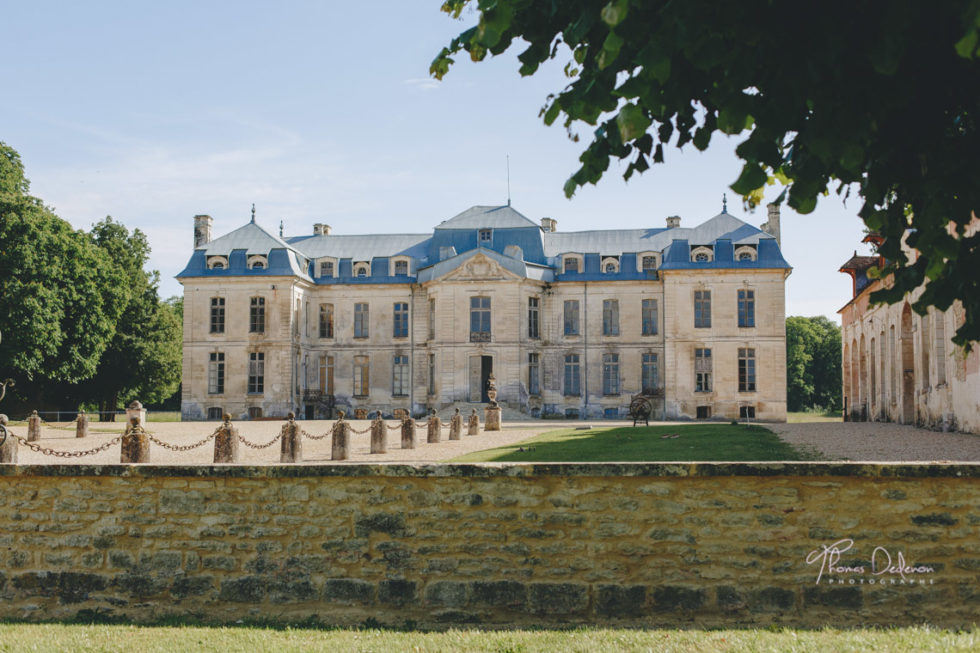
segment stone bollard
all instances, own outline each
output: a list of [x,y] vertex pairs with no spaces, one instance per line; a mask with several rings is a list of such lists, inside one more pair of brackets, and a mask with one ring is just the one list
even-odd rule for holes
[[127,422],[130,423],[133,417],[138,417],[140,426],[145,426],[146,422],[146,411],[143,406],[138,400],[134,400],[126,409]]
[[462,428],[462,416],[461,416],[458,408],[456,408],[454,414],[451,418],[450,423],[449,440],[460,440]]
[[382,417],[381,411],[377,410],[376,417],[372,422],[371,427],[371,445],[370,452],[373,454],[383,454],[387,453],[386,443],[387,439],[386,435],[387,427]]
[[28,419],[28,427],[27,440],[30,442],[36,441],[40,439],[40,433],[41,419],[36,411],[34,409]]
[[139,418],[134,416],[131,419],[121,440],[121,463],[149,463],[149,439],[147,434],[139,422]]
[[281,463],[293,463],[302,462],[302,447],[300,429],[299,425],[295,421],[295,414],[290,411],[287,415],[287,423],[282,427],[281,442]]
[[474,408],[468,422],[468,435],[479,435],[479,418],[476,409]]
[[0,432],[0,438],[6,437],[0,446],[0,463],[9,463],[16,464],[18,451],[17,446],[17,440],[6,428],[8,423],[8,419],[6,415],[0,413],[0,427],[4,427]]
[[88,436],[89,421],[87,415],[80,412],[76,418],[76,438],[84,438]]
[[488,406],[485,410],[485,420],[484,431],[501,431],[501,408],[498,406]]
[[405,417],[402,422],[401,437],[401,449],[416,449],[416,425],[414,420],[410,417]]
[[351,427],[344,419],[345,413],[341,410],[338,414],[338,419],[332,429],[331,440],[331,460],[348,460],[349,456]]
[[441,441],[441,421],[434,409],[430,410],[430,415],[427,422],[427,443],[437,443]]
[[223,416],[223,423],[217,432],[214,439],[214,463],[239,463],[239,436],[238,429],[231,424],[231,415],[226,413]]

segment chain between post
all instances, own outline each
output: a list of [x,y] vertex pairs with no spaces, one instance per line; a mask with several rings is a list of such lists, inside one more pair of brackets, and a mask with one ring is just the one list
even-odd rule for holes
[[155,436],[144,430],[143,431],[151,442],[166,449],[179,452],[188,451],[200,447],[204,445],[216,437],[223,427],[219,427],[211,434],[204,439],[196,443],[188,445],[175,445],[167,443],[155,437]]
[[283,435],[283,431],[280,431],[275,437],[274,439],[267,443],[263,444],[259,444],[251,442],[239,434],[238,438],[241,443],[250,448],[255,449],[262,449],[267,448],[271,446],[281,439]]
[[89,450],[79,451],[60,451],[41,446],[29,441],[25,438],[12,432],[9,433],[19,441],[19,442],[33,451],[45,455],[66,458],[82,457],[102,452],[119,443],[123,436],[119,435],[97,447]]

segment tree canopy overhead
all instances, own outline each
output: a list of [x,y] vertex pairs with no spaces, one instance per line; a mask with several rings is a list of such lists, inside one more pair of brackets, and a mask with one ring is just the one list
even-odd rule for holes
[[[731,187],[751,207],[762,201],[764,186],[777,181],[785,186],[785,202],[801,214],[813,211],[820,195],[858,193],[864,202],[858,213],[867,226],[886,237],[880,250],[894,275],[894,286],[876,293],[874,300],[895,301],[929,280],[914,308],[923,314],[930,305],[945,311],[956,298],[964,303],[966,319],[953,340],[961,345],[980,338],[980,234],[965,236],[964,229],[980,204],[980,61],[980,1],[925,3],[908,0],[859,0],[801,3],[746,0],[741,2],[642,0],[447,0],[441,9],[459,19],[470,6],[478,12],[478,23],[460,34],[432,61],[431,74],[442,79],[461,50],[477,62],[519,44],[520,74],[533,75],[548,59],[566,58],[567,86],[548,96],[540,112],[547,125],[560,121],[577,141],[576,125],[592,126],[592,139],[579,158],[581,165],[564,185],[569,198],[581,185],[597,183],[613,158],[626,161],[625,178],[664,161],[667,146],[707,148],[714,134],[746,135],[735,151],[745,164]],[[920,252],[912,263],[899,244],[909,228],[908,244]]]

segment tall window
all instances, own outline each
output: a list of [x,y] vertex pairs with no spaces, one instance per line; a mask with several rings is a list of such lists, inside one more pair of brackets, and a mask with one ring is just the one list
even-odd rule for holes
[[528,395],[535,396],[540,394],[539,372],[540,360],[540,355],[536,353],[529,353],[528,358]]
[[579,335],[579,300],[566,300],[564,303],[564,335]]
[[470,311],[471,323],[471,331],[470,342],[489,342],[491,331],[491,299],[488,297],[471,297],[471,307]]
[[334,312],[332,304],[320,304],[319,311],[319,337],[329,339],[334,337]]
[[642,269],[644,272],[656,270],[656,256],[643,256],[641,261]]
[[249,352],[248,379],[248,394],[260,394],[264,392],[264,353],[260,352]]
[[405,355],[395,355],[393,358],[393,371],[392,392],[393,396],[407,396],[409,387],[409,372],[408,357]]
[[408,276],[408,261],[399,260],[394,263],[394,270],[395,276]]
[[324,261],[320,263],[320,277],[334,277],[334,263],[331,261]]
[[756,379],[755,350],[751,348],[738,348],[738,380],[739,392],[756,392]]
[[755,327],[755,321],[754,290],[737,290],[738,312],[738,327]]
[[608,336],[619,336],[619,319],[618,300],[614,299],[603,300],[603,335]]
[[399,302],[394,304],[393,325],[393,337],[408,337],[408,303],[403,303]]
[[250,309],[249,332],[254,333],[265,333],[265,299],[262,297],[252,297],[250,301]]
[[658,354],[654,353],[642,353],[641,387],[643,392],[654,391],[659,385]]
[[436,301],[434,298],[430,298],[428,303],[429,307],[428,337],[430,341],[435,339],[436,325]]
[[712,368],[711,349],[705,348],[699,348],[695,350],[695,392],[711,392],[712,388]]
[[928,389],[930,386],[930,360],[929,356],[930,342],[929,328],[930,314],[920,316],[921,337],[920,341],[922,361],[922,389]]
[[711,292],[706,290],[699,290],[694,293],[695,310],[694,325],[695,328],[711,328]]
[[304,327],[304,336],[308,338],[310,337],[310,324],[311,318],[310,303],[308,300],[305,304],[305,309],[303,317]]
[[212,297],[210,307],[210,333],[224,333],[225,329],[225,299],[222,297]]
[[428,354],[428,395],[436,395],[436,371],[435,354]]
[[658,308],[656,299],[643,299],[641,305],[642,336],[657,335],[658,329]]
[[356,303],[354,313],[354,338],[367,338],[369,335],[369,305],[366,303]]
[[603,394],[608,396],[611,395],[617,395],[620,393],[619,386],[619,359],[618,354],[603,354]]
[[564,396],[581,396],[580,373],[580,358],[578,354],[567,354],[564,360]]
[[539,297],[528,297],[528,337],[532,339],[539,339]]
[[369,356],[355,356],[353,363],[353,395],[356,397],[367,397],[369,394]]
[[320,356],[319,361],[319,388],[321,392],[332,395],[334,392],[334,360],[333,356]]
[[220,394],[224,393],[225,368],[225,358],[224,353],[218,352],[210,354],[208,374],[208,390],[209,394]]

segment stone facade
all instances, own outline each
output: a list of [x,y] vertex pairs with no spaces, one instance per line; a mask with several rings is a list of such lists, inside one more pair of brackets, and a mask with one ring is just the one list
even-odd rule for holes
[[[241,620],[403,626],[567,627],[573,624],[674,627],[931,625],[969,628],[976,620],[980,594],[977,584],[980,474],[976,465],[871,465],[840,463],[709,464],[461,465],[190,466],[0,466],[0,618],[43,621],[98,617],[137,622],[182,615],[223,624]],[[835,545],[842,553],[832,572],[819,553]]]
[[[956,301],[946,312],[930,308],[925,316],[914,313],[911,306],[922,293],[921,288],[912,293],[902,302],[890,305],[871,305],[869,298],[874,291],[891,283],[890,276],[880,280],[875,272],[885,265],[878,255],[860,257],[856,254],[840,269],[853,278],[853,298],[839,312],[842,319],[842,371],[845,412],[849,420],[889,421],[938,429],[980,433],[980,348],[975,344],[970,353],[950,340],[966,318],[961,302]],[[975,220],[967,235],[980,229],[980,221]],[[878,237],[873,234],[864,240],[876,245]],[[908,255],[914,260],[915,252],[909,250]]]
[[[632,394],[652,394],[656,417],[785,420],[784,282],[789,270],[774,237],[724,212],[695,227],[560,233],[550,217],[538,225],[506,206],[473,208],[437,226],[431,235],[331,236],[329,226],[316,224],[313,235],[282,240],[252,223],[210,242],[210,217],[195,216],[196,252],[179,278],[184,287],[183,419],[282,416],[293,410],[300,418],[329,417],[334,409],[421,413],[458,404],[485,404],[488,375],[495,374],[500,404],[534,415],[626,418]],[[778,234],[778,211],[772,206],[766,228]]]

